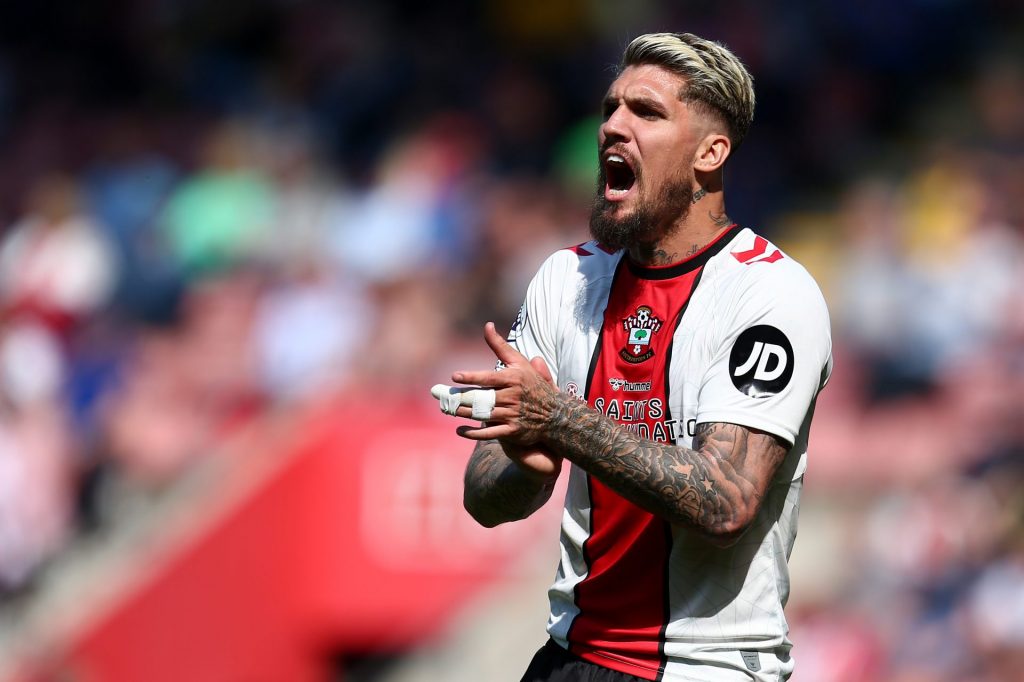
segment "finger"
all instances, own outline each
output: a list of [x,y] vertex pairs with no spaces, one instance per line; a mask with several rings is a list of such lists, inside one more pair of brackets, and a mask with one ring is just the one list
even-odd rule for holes
[[505,338],[500,335],[492,322],[485,323],[484,334],[485,340],[498,359],[507,365],[526,362],[526,358],[507,342]]
[[542,377],[546,381],[550,384],[554,385],[554,381],[549,369],[544,359],[539,356],[530,359],[530,364]]
[[444,384],[435,384],[431,389],[431,395],[436,399],[444,403],[443,407],[452,406],[478,406],[482,409],[488,409],[493,407],[495,402],[495,390],[490,388],[468,387],[455,387]]
[[504,423],[516,417],[519,413],[508,408],[498,407],[493,408],[487,417],[479,416],[474,415],[473,407],[458,407],[453,416],[470,419],[477,421],[500,423]]
[[510,383],[507,375],[503,376],[502,372],[488,371],[461,371],[453,373],[452,380],[458,383],[471,385],[488,388],[498,388],[508,386]]
[[494,425],[489,424],[482,427],[465,426],[461,426],[456,429],[456,433],[461,437],[473,440],[488,440],[509,437],[514,433],[514,428],[508,424]]

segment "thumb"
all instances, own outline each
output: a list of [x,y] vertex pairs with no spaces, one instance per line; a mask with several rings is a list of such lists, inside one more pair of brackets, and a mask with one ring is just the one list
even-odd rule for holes
[[539,356],[531,358],[529,362],[533,369],[539,373],[544,380],[550,384],[554,385],[554,381],[550,371],[544,359]]
[[526,358],[521,354],[500,335],[492,322],[487,322],[485,326],[484,333],[485,340],[488,345],[497,358],[505,364],[510,366],[514,364],[526,362]]

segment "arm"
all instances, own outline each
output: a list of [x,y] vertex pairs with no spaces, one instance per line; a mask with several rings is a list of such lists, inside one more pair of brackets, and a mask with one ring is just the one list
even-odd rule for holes
[[577,401],[560,401],[541,437],[552,448],[587,471],[628,500],[663,519],[690,526],[721,545],[734,543],[755,519],[775,473],[788,451],[788,445],[773,435],[734,424],[704,423],[697,426],[693,449],[642,439],[598,412]]
[[[550,497],[560,471],[561,461],[540,452],[530,452],[525,449],[494,440],[488,440],[477,443],[467,466],[464,482],[464,506],[473,518],[485,527],[493,527],[502,523],[525,518],[541,507]],[[531,457],[534,461],[532,468],[518,462]],[[546,459],[549,463],[545,468],[542,459]]]
[[529,363],[488,325],[484,338],[507,368],[501,372],[456,372],[453,380],[496,388],[496,404],[491,420],[483,427],[460,426],[459,435],[476,440],[497,438],[523,445],[542,444],[586,470],[621,495],[650,512],[673,523],[683,523],[724,544],[735,541],[755,518],[773,477],[789,447],[773,435],[733,424],[700,424],[693,449],[642,439],[592,408],[559,392],[541,379]]
[[[562,458],[552,455],[546,448],[518,446],[508,441],[488,440],[478,442],[468,463],[464,479],[464,507],[477,522],[486,527],[493,527],[502,523],[526,518],[542,506],[550,497],[561,469]],[[546,384],[554,388],[554,382],[549,369],[541,357],[535,357],[528,364]]]

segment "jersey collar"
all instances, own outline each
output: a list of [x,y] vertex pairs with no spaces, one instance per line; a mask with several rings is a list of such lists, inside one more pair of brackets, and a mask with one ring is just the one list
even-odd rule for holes
[[683,260],[668,265],[658,266],[648,266],[637,264],[626,253],[624,260],[634,276],[644,279],[657,280],[670,279],[693,271],[706,265],[709,260],[723,249],[743,229],[737,224],[733,224],[728,229],[706,245],[699,251]]

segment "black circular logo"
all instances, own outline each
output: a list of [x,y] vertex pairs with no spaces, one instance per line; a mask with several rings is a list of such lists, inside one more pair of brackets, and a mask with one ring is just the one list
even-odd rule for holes
[[734,344],[730,355],[729,368],[732,382],[739,391],[751,397],[761,398],[780,393],[788,384],[793,374],[794,356],[791,344],[785,335],[778,329],[769,325],[757,325],[746,330],[739,335]]

